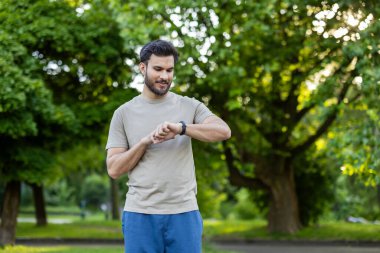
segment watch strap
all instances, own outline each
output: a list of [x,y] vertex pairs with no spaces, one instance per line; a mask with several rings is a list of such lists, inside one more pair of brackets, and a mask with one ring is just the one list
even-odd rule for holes
[[186,123],[183,121],[178,122],[182,124],[182,130],[180,134],[180,135],[184,135],[186,132]]

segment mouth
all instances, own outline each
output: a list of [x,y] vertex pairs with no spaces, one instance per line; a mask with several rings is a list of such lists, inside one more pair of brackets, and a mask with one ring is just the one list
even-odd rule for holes
[[164,81],[157,81],[156,84],[158,84],[160,89],[166,89],[168,85],[168,82]]
[[156,81],[157,84],[166,85],[169,83],[166,81]]

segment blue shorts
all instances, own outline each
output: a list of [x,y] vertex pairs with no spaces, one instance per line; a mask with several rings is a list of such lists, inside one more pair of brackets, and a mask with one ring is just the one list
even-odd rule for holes
[[199,210],[182,213],[158,215],[154,214],[146,214],[124,211],[122,219],[122,228],[124,237],[125,253],[201,253],[202,249],[202,239],[203,223]]

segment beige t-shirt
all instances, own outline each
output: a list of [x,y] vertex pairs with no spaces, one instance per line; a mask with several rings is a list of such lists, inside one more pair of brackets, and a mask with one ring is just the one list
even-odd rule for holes
[[[199,209],[196,198],[197,189],[193,156],[190,137],[177,135],[174,139],[162,143],[150,145],[136,167],[128,173],[129,179],[128,184],[129,188],[126,198],[124,210],[134,212],[150,214],[175,214]],[[165,97],[159,100],[150,100],[140,95],[119,107],[114,113],[110,127],[106,149],[120,147],[125,147],[129,149],[154,130],[157,126],[165,121],[172,122],[178,122],[182,120],[188,124],[196,124],[200,123],[213,114],[204,104],[195,99],[182,96],[169,92]]]

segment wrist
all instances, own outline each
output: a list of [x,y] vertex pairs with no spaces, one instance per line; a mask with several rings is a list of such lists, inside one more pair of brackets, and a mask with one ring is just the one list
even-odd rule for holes
[[175,123],[176,127],[175,130],[176,128],[176,134],[179,135],[181,133],[182,129],[182,124],[180,123]]
[[147,137],[142,138],[140,142],[144,145],[147,146],[151,145],[153,142],[152,138],[149,136],[145,136]]

